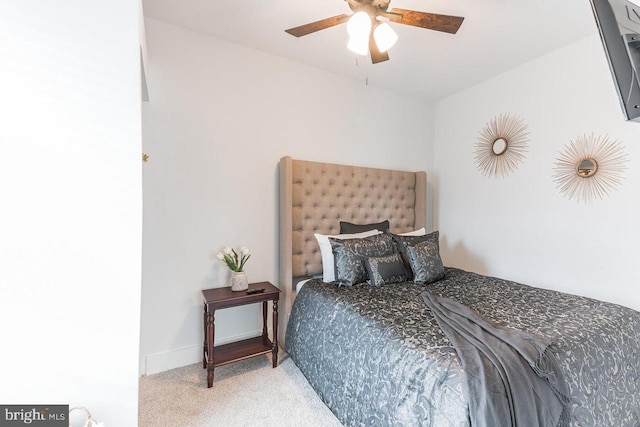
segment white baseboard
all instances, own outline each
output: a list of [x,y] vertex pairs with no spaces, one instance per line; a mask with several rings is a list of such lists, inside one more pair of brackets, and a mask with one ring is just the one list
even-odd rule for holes
[[[148,355],[145,358],[146,363],[143,371],[140,375],[150,375],[172,369],[197,363],[202,363],[203,353],[203,343],[200,344]],[[262,329],[247,333],[226,338],[215,342],[215,345],[221,345],[262,335]],[[271,328],[267,331],[271,335]]]

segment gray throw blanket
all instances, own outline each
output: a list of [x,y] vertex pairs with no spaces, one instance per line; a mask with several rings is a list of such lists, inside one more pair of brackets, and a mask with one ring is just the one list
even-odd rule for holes
[[425,303],[432,312],[439,326],[452,343],[460,359],[467,378],[470,419],[472,427],[484,427],[567,426],[569,421],[568,390],[557,362],[549,349],[550,340],[536,338],[527,333],[495,325],[467,307],[450,299],[433,295],[426,291],[421,294]]

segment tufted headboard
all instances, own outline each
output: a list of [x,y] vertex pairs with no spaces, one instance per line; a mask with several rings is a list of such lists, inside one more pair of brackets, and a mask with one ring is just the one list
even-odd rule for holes
[[380,169],[296,160],[287,156],[280,159],[280,270],[279,285],[284,294],[284,309],[280,313],[280,331],[283,338],[295,292],[293,279],[322,274],[321,257],[314,233],[329,234],[339,234],[339,221],[345,221],[361,224],[378,222],[389,219],[391,232],[401,233],[426,226],[426,173]]

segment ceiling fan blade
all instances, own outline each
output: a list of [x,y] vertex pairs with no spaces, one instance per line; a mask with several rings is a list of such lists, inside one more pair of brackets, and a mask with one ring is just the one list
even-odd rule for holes
[[379,48],[375,42],[373,35],[373,30],[370,34],[369,47],[370,54],[372,63],[374,64],[385,61],[389,60],[388,52],[380,52]]
[[401,14],[403,18],[389,17],[390,21],[413,26],[454,34],[457,32],[464,19],[463,17],[436,14],[402,9],[393,8],[390,12],[394,14]]
[[294,36],[299,37],[337,25],[341,24],[345,22],[349,19],[349,15],[344,14],[340,15],[310,23],[296,27],[285,30],[288,33]]

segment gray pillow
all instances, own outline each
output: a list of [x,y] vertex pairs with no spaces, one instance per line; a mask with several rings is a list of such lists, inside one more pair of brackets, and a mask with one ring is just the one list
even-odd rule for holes
[[439,239],[439,231],[433,231],[435,232],[420,236],[405,236],[393,234],[392,235],[397,244],[398,251],[401,255],[408,274],[408,280],[413,281],[413,271],[412,269],[409,255],[406,248],[423,242],[435,242],[437,246]]
[[372,230],[376,230],[384,232],[388,232],[390,225],[389,220],[386,220],[378,223],[364,224],[355,224],[343,221],[340,221],[340,234],[352,234],[364,232]]
[[394,239],[388,234],[379,234],[369,237],[344,240],[329,238],[334,256],[335,276],[335,282],[341,285],[351,286],[357,283],[365,282],[368,278],[363,262],[363,257],[378,257],[390,255],[396,252],[397,248]]
[[378,286],[387,284],[398,283],[407,281],[407,272],[404,266],[404,264],[399,253],[394,253],[390,255],[381,257],[368,257],[364,258],[364,264],[370,284],[374,286]]
[[429,284],[439,280],[445,277],[445,270],[439,252],[439,244],[437,240],[435,241],[425,241],[412,245],[406,245],[406,249],[409,257],[410,264],[413,274],[413,281],[416,283]]

